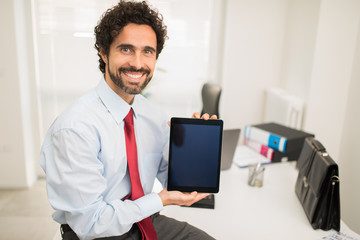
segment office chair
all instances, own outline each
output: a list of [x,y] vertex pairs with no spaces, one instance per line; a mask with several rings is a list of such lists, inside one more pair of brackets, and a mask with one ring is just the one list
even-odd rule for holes
[[220,97],[222,89],[219,85],[212,83],[205,83],[202,88],[202,93],[201,91],[202,96],[202,100],[203,106],[201,113],[201,114],[208,113],[210,116],[215,114],[219,117],[219,107]]

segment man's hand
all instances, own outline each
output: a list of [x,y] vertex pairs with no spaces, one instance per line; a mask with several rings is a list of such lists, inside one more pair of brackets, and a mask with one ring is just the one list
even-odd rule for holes
[[164,189],[159,193],[158,194],[162,201],[163,205],[163,206],[172,205],[179,205],[190,206],[194,203],[204,198],[210,194],[206,193],[196,193],[198,192],[185,193],[178,191],[167,191],[167,189]]
[[[210,115],[208,113],[204,113],[201,117],[201,118],[205,120],[212,119],[217,119],[217,116],[216,115],[212,115],[210,118]],[[195,112],[192,116],[192,118],[200,118],[200,113],[199,112]]]

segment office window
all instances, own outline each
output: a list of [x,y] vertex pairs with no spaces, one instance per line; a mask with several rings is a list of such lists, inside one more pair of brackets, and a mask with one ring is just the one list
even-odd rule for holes
[[[98,68],[98,59],[94,44],[93,30],[101,14],[107,9],[118,2],[114,0],[79,0],[75,1],[39,0],[33,0],[34,22],[38,74],[38,85],[40,96],[42,126],[43,136],[53,120],[72,102],[88,90],[96,86],[102,76]],[[154,0],[150,3],[157,8],[163,14],[165,22],[168,27],[168,34],[169,38],[158,60],[153,79],[143,93],[149,99],[161,105],[170,116],[185,116],[190,117],[193,112],[200,111],[202,106],[200,94],[202,83],[209,81],[218,81],[219,72],[221,61],[219,44],[221,40],[221,31],[222,1],[210,0]]]

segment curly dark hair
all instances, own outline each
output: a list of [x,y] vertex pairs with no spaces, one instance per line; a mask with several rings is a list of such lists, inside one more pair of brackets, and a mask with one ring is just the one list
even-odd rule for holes
[[167,38],[167,28],[163,22],[163,17],[156,9],[152,9],[146,1],[139,2],[120,0],[120,2],[115,6],[107,10],[102,16],[94,30],[96,41],[94,46],[98,52],[99,60],[99,68],[102,73],[105,73],[105,63],[102,59],[100,53],[101,48],[104,54],[108,55],[111,44],[125,26],[130,23],[133,23],[141,25],[143,24],[151,26],[155,33],[157,38],[156,55],[156,60],[163,49],[165,41]]

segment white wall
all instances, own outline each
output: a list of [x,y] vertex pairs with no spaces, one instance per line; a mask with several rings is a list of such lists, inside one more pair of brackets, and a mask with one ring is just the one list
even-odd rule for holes
[[281,81],[280,86],[290,94],[295,95],[305,101],[308,97],[311,82],[311,78],[313,63],[313,59],[316,42],[320,4],[321,0],[303,0],[299,1],[288,1],[288,6],[286,20],[285,38],[283,48],[283,54],[281,74]]
[[337,159],[339,154],[342,133],[345,119],[345,115],[352,72],[354,65],[354,55],[357,41],[360,17],[360,2],[355,0],[347,0],[345,4],[344,1],[323,1],[321,5],[317,35],[317,40],[314,57],[314,61],[309,92],[307,115],[305,122],[305,128],[316,133],[316,136],[322,140],[325,146],[330,150],[332,155]]
[[221,98],[220,110],[220,114],[224,120],[224,127],[229,128],[242,127],[246,124],[259,122],[263,119],[264,91],[267,87],[277,87],[280,83],[280,71],[281,67],[287,9],[287,0],[275,0],[271,1],[265,0],[228,0],[226,8],[223,73],[222,77],[223,91]]
[[36,95],[36,85],[34,75],[31,29],[31,16],[28,10],[30,1],[20,0],[13,1],[9,0],[0,1],[0,27],[5,34],[1,34],[0,53],[0,107],[1,111],[0,138],[0,163],[2,167],[0,169],[0,187],[5,188],[16,187],[14,188],[30,186],[36,180],[35,162],[38,158],[38,150],[40,145],[39,134]]
[[354,59],[351,80],[348,93],[347,102],[347,106],[345,112],[345,118],[343,126],[343,133],[340,139],[339,162],[341,182],[341,198],[342,216],[347,223],[360,234],[360,223],[359,225],[360,208],[358,205],[360,201],[360,182],[359,178],[360,164],[360,151],[357,150],[360,145],[360,129],[359,125],[360,121],[360,109],[359,105],[360,101],[360,97],[359,93],[360,89],[360,25],[359,23],[356,50],[354,53]]

